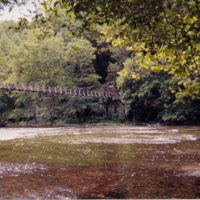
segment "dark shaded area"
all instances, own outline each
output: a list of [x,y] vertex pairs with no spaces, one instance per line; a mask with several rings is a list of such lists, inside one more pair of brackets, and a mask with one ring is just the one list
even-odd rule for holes
[[107,43],[103,43],[98,46],[99,45],[95,45],[97,46],[96,59],[94,62],[94,66],[96,73],[102,77],[103,78],[99,81],[102,83],[105,83],[107,75],[107,73],[109,62],[111,62],[114,60],[111,57],[111,53],[109,49],[109,44]]

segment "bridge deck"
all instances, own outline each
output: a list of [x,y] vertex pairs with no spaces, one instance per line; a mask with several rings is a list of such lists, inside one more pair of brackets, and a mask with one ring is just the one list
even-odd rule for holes
[[118,95],[110,92],[105,92],[93,91],[85,89],[72,89],[57,87],[47,87],[43,86],[41,87],[29,85],[17,84],[2,84],[4,85],[0,85],[0,89],[10,91],[21,91],[32,92],[45,93],[49,93],[58,94],[66,96],[85,97],[90,97],[102,99],[107,99],[118,100],[120,99]]

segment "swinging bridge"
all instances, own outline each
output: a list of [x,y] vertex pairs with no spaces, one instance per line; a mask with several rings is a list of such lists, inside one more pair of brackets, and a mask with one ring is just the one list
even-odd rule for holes
[[1,90],[10,91],[16,91],[33,92],[51,94],[58,94],[66,96],[77,97],[85,97],[101,99],[106,100],[117,101],[121,102],[120,96],[118,94],[116,88],[114,84],[109,84],[108,83],[107,88],[109,91],[95,91],[87,89],[75,89],[56,87],[36,86],[31,85],[17,84],[0,84],[0,88]]

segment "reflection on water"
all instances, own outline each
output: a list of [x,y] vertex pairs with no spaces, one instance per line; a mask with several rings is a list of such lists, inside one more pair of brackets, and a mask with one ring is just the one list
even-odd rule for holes
[[116,126],[87,126],[85,127],[47,128],[21,128],[17,129],[7,128],[0,129],[0,198],[4,199],[7,198],[47,199],[106,198],[200,198],[200,126],[166,127]]
[[8,174],[10,174],[12,176],[17,176],[21,174],[21,173],[26,174],[30,174],[37,170],[44,171],[46,170],[44,166],[42,165],[38,165],[35,163],[30,163],[32,164],[26,163],[27,164],[10,163],[0,163],[0,178],[5,175]]
[[63,200],[70,199],[77,199],[76,194],[72,191],[69,189],[67,189],[59,187],[55,187],[50,189],[42,188],[35,194],[32,191],[31,193],[26,190],[27,194],[26,195],[16,194],[12,195],[12,197],[9,196],[11,195],[6,195],[2,198],[0,196],[0,199],[28,199],[34,200],[43,199]]
[[0,128],[0,141],[11,140],[19,138],[30,138],[35,137],[39,135],[49,135],[53,134],[54,135],[61,131],[60,130],[55,128],[38,128],[34,129],[28,128]]
[[27,128],[4,128],[0,129],[0,140],[4,141],[7,140],[11,140],[19,138],[33,138],[37,136],[63,135],[80,136],[84,137],[74,137],[74,140],[66,140],[62,142],[67,143],[74,143],[78,144],[83,143],[99,143],[122,144],[130,144],[134,143],[149,144],[157,144],[174,143],[183,141],[188,140],[196,140],[199,136],[188,133],[194,132],[195,130],[199,130],[198,127],[191,129],[187,129],[187,134],[182,133],[180,134],[181,129],[170,129],[162,127],[158,128],[150,127],[133,127],[129,126],[125,127],[114,127],[116,126],[111,127],[98,127],[64,128],[39,128],[35,129]]
[[196,164],[195,166],[195,164],[187,165],[181,167],[181,170],[185,172],[179,175],[186,176],[193,176],[200,177],[200,163]]

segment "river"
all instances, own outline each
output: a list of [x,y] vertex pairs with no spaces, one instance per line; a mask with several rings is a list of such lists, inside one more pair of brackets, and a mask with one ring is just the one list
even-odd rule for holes
[[200,126],[127,126],[123,125],[109,126],[89,126],[76,126],[56,128],[0,128],[0,199],[25,199],[53,199],[102,198],[196,198],[200,198]]

